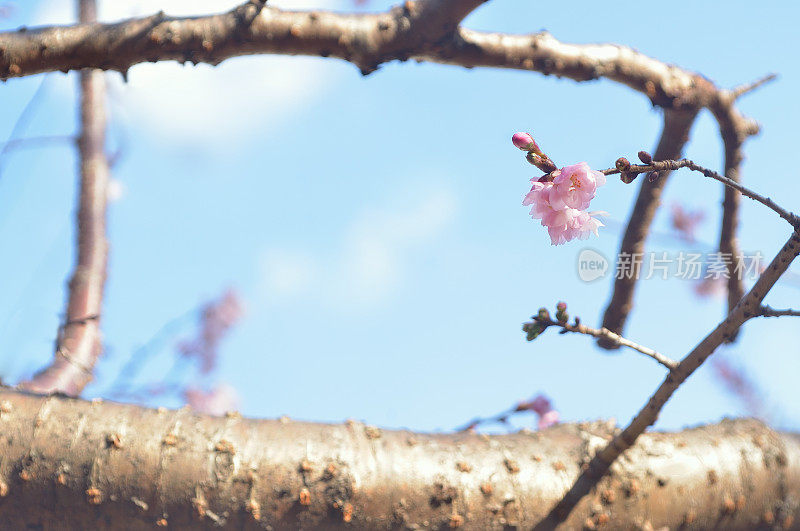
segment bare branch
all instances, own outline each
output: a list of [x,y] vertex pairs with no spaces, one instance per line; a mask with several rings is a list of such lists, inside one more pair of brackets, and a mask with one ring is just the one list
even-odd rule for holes
[[[574,324],[571,324],[537,316],[533,316],[533,321],[545,327],[554,326],[562,329],[562,333],[566,332],[577,333],[603,339],[610,344],[627,347],[650,357],[670,370],[674,370],[678,366],[677,362],[664,355],[663,355],[652,349],[629,340],[605,328],[596,329],[585,326],[578,321]],[[528,327],[534,323],[525,323],[522,330],[528,332]]]
[[795,316],[800,316],[800,311],[796,310],[788,309],[774,309],[769,306],[765,305],[760,308],[759,316],[768,317]]
[[430,48],[453,34],[461,20],[487,0],[421,0],[407,2],[382,14],[344,14],[321,11],[284,11],[254,2],[247,2],[225,14],[186,18],[168,17],[163,12],[150,16],[109,24],[86,23],[74,26],[52,27],[0,33],[0,79],[54,70],[69,70],[88,67],[125,72],[134,64],[149,61],[177,60],[183,62],[204,62],[215,64],[234,56],[271,53],[338,57],[354,63],[366,74],[376,69],[381,63],[396,59],[407,60],[414,51]]
[[185,62],[217,64],[230,57],[253,54],[311,55],[344,59],[353,63],[367,74],[387,61],[412,59],[471,67],[495,67],[528,70],[584,81],[604,77],[626,85],[648,96],[655,104],[669,108],[698,108],[711,105],[719,97],[718,90],[703,76],[657,60],[624,46],[609,44],[578,45],[562,43],[546,32],[527,35],[513,35],[481,32],[455,27],[461,19],[483,2],[479,0],[429,0],[405,3],[380,14],[345,14],[322,11],[294,12],[247,3],[225,14],[184,18],[169,17],[163,13],[114,23],[48,27],[0,33],[0,47],[6,51],[0,57],[0,78],[20,77],[40,72],[91,67],[124,72],[137,63],[173,60]]
[[770,82],[776,80],[778,76],[774,72],[767,75],[748,84],[742,85],[731,90],[733,98],[736,99],[753,91]]
[[[77,216],[77,262],[70,283],[64,323],[59,329],[55,356],[50,365],[35,375],[31,380],[20,384],[21,388],[44,393],[60,392],[77,396],[91,380],[94,366],[102,352],[100,320],[106,273],[108,243],[106,237],[106,210],[109,170],[105,150],[106,119],[105,114],[105,86],[102,72],[95,70],[82,70],[80,77],[80,133],[78,141],[80,168],[79,202]],[[95,0],[80,0],[80,19],[84,22],[96,20]]]
[[617,435],[593,457],[591,461],[559,503],[551,510],[547,518],[538,525],[538,529],[550,529],[566,518],[580,501],[608,471],[617,458],[634,444],[647,428],[654,424],[661,410],[672,395],[689,376],[723,343],[729,340],[747,320],[759,315],[763,299],[781,276],[786,272],[792,262],[800,253],[800,232],[793,232],[789,239],[759,278],[753,287],[728,316],[695,347],[666,378],[646,404],[623,431]]
[[[644,252],[645,241],[650,231],[651,225],[660,204],[660,198],[669,176],[669,172],[665,172],[656,182],[642,181],[636,201],[629,217],[621,243],[619,253],[631,256]],[[677,110],[665,109],[663,129],[655,154],[657,160],[675,159],[681,156],[683,149],[689,138],[689,133],[697,115],[697,110]],[[641,264],[635,261],[631,275],[623,275],[615,279],[611,298],[605,310],[602,323],[603,327],[616,333],[622,333],[629,314],[632,309],[635,290]],[[601,338],[597,344],[603,348],[610,349],[618,348],[619,344]]]
[[663,171],[672,171],[682,168],[686,168],[723,183],[726,187],[730,188],[753,200],[758,202],[774,211],[795,229],[800,231],[800,217],[782,208],[769,198],[763,196],[743,186],[736,181],[697,164],[689,159],[679,160],[661,160],[642,165],[630,165],[629,169],[624,171],[617,168],[612,168],[601,171],[606,175],[627,173],[633,176],[643,173],[655,171],[660,175]]

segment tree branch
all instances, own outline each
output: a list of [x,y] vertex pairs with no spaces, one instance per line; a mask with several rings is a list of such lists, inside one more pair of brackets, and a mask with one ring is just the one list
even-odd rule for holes
[[487,0],[411,0],[382,14],[344,14],[321,11],[299,12],[285,11],[249,1],[225,14],[185,18],[170,17],[161,12],[151,16],[109,24],[86,23],[73,26],[51,27],[0,33],[0,78],[4,79],[53,70],[65,71],[88,67],[125,72],[136,63],[171,60],[217,64],[228,58],[241,55],[273,53],[338,57],[354,63],[366,74],[376,69],[381,63],[396,59],[407,60],[414,51],[430,48],[453,33],[461,20]]
[[750,83],[736,87],[730,91],[734,99],[737,99],[744,95],[748,94],[766,84],[776,80],[778,76],[774,72],[767,75]]
[[[619,254],[631,256],[644,252],[645,242],[660,202],[660,198],[669,176],[669,172],[665,172],[656,182],[642,181],[637,198],[628,220],[620,246]],[[697,115],[697,109],[683,110],[675,110],[665,109],[662,133],[655,154],[656,160],[662,160],[679,158],[689,138],[689,133]],[[623,275],[615,279],[611,298],[604,313],[602,326],[610,331],[621,334],[624,329],[627,318],[632,309],[635,290],[641,264],[634,262],[632,275]],[[616,349],[619,345],[602,337],[596,344],[606,349]]]
[[758,316],[769,317],[794,316],[800,316],[800,311],[796,310],[788,309],[774,309],[769,306],[765,305],[761,307]]
[[[724,148],[724,174],[737,183],[741,182],[740,168],[744,158],[743,145],[748,137],[758,133],[758,125],[753,121],[742,116],[733,105],[737,97],[762,85],[770,80],[769,76],[758,82],[754,83],[749,86],[731,91],[721,91],[720,96],[710,109],[718,121]],[[736,235],[738,230],[740,197],[736,190],[728,186],[724,190],[720,231],[719,249],[721,253],[730,253],[735,261],[741,261],[741,254]],[[728,294],[728,312],[732,310],[744,294],[743,280],[732,273],[735,266],[733,262],[726,264],[729,273],[727,282]]]
[[763,299],[792,262],[800,253],[800,232],[795,231],[751,289],[728,316],[695,347],[666,378],[646,404],[623,431],[617,435],[597,453],[559,503],[554,506],[547,518],[538,525],[538,529],[550,529],[567,518],[576,505],[580,502],[609,470],[618,457],[632,446],[648,427],[654,424],[662,408],[677,389],[722,343],[728,341],[746,321],[760,314]]
[[661,179],[660,175],[664,172],[685,168],[698,172],[707,177],[721,182],[725,187],[740,193],[746,197],[758,202],[772,210],[791,225],[796,230],[800,230],[800,217],[786,210],[770,199],[742,185],[736,180],[723,176],[688,159],[679,160],[659,160],[643,165],[630,165],[626,171],[616,168],[607,169],[602,171],[605,175],[620,174],[625,173],[632,177],[642,173],[654,171],[658,172],[656,178]]
[[[77,262],[69,286],[64,324],[59,327],[55,355],[50,365],[39,372],[29,381],[20,384],[21,388],[43,393],[60,392],[76,396],[92,379],[93,368],[102,353],[100,319],[107,264],[106,210],[109,169],[105,151],[105,86],[102,72],[95,70],[82,70],[80,77],[80,132],[78,140],[80,170],[79,202],[77,216]],[[96,20],[95,0],[80,0],[80,20],[86,22]]]
[[[595,329],[586,326],[578,322],[571,324],[537,316],[533,316],[534,322],[544,326],[545,327],[554,326],[562,329],[561,333],[569,332],[587,335],[597,338],[601,338],[610,344],[627,347],[639,352],[653,359],[670,370],[674,370],[678,366],[677,362],[664,355],[663,355],[652,349],[629,340],[605,328]],[[532,323],[525,323],[522,330],[527,332],[529,327]]]
[[[476,529],[530,528],[542,518],[589,459],[617,430],[605,422],[563,425],[540,432],[493,436],[463,433],[446,435],[384,430],[354,422],[338,425],[244,419],[237,415],[219,418],[197,415],[188,410],[152,410],[126,405],[23,394],[0,388],[1,420],[5,436],[0,438],[0,521],[10,529],[152,529],[160,525],[173,529],[326,529],[451,528]],[[800,515],[795,499],[800,498],[800,437],[775,432],[756,420],[731,421],[672,434],[653,433],[643,436],[629,452],[632,460],[619,464],[594,497],[584,501],[565,524],[568,529],[580,529],[590,521],[611,530],[651,526],[677,529],[687,518],[698,528],[748,529],[766,517],[780,524]],[[687,503],[687,492],[703,492]]]

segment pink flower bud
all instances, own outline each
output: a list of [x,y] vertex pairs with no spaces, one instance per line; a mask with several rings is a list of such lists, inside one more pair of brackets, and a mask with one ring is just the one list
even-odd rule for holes
[[557,303],[556,307],[559,312],[562,312],[566,311],[567,307],[567,305],[566,303],[562,301]]
[[512,141],[514,145],[518,148],[524,151],[534,152],[538,154],[542,154],[538,146],[531,135],[526,132],[516,132],[512,137]]

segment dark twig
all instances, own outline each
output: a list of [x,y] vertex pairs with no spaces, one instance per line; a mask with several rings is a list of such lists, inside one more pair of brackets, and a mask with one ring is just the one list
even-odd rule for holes
[[800,311],[796,310],[788,309],[774,309],[769,306],[765,305],[760,308],[759,316],[768,317],[795,316],[800,316]]
[[[80,172],[79,203],[77,217],[77,262],[70,283],[64,324],[60,327],[56,345],[56,355],[50,365],[35,375],[31,380],[20,384],[22,388],[42,393],[62,392],[69,395],[78,395],[92,379],[93,369],[102,352],[100,329],[100,319],[107,264],[106,210],[109,170],[105,152],[105,137],[106,125],[104,101],[105,95],[103,72],[95,70],[82,70],[80,78],[81,92],[79,150]],[[79,0],[80,20],[85,23],[96,21],[96,0]]]
[[605,175],[620,174],[628,174],[634,177],[642,173],[669,171],[685,168],[701,173],[706,177],[714,179],[739,192],[746,197],[758,202],[771,209],[793,226],[796,230],[800,230],[800,217],[782,208],[769,198],[765,197],[733,180],[697,164],[689,159],[680,160],[661,160],[641,165],[630,165],[630,169],[623,171],[617,168],[602,170]]
[[[733,105],[739,96],[754,90],[775,78],[775,75],[769,75],[753,83],[730,91],[723,90],[718,92],[718,96],[709,107],[717,120],[724,148],[724,175],[737,183],[741,182],[741,165],[744,158],[743,146],[748,137],[758,133],[760,127],[754,121],[743,116]],[[741,264],[742,258],[737,238],[739,221],[740,199],[739,192],[727,185],[723,192],[722,217],[720,226],[719,251],[732,257],[730,263],[724,264],[728,271],[727,284],[728,313],[730,312],[741,299],[745,291],[743,279],[733,273],[734,269]],[[735,340],[736,334],[729,339]]]

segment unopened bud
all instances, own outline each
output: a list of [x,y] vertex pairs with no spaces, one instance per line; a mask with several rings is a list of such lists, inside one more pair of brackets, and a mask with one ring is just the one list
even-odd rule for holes
[[546,308],[543,307],[538,310],[538,314],[537,315],[539,319],[550,321],[551,319],[549,312]]
[[569,316],[566,311],[567,309],[567,304],[564,302],[559,302],[556,306],[557,311],[556,316],[557,321],[563,324],[567,323],[569,319]]
[[625,158],[623,157],[619,157],[615,163],[615,168],[621,172],[629,171],[631,167],[631,163]]
[[660,175],[658,171],[652,171],[647,174],[647,178],[648,182],[652,183],[656,181],[659,177],[659,175]]
[[512,141],[515,146],[520,149],[524,151],[533,152],[541,155],[541,151],[533,138],[529,133],[525,132],[516,132],[512,137]]
[[651,154],[645,151],[639,151],[638,154],[639,159],[645,164],[649,164],[653,161]]
[[629,184],[634,181],[638,174],[624,171],[623,170],[620,174],[620,179],[623,183],[628,184]]

